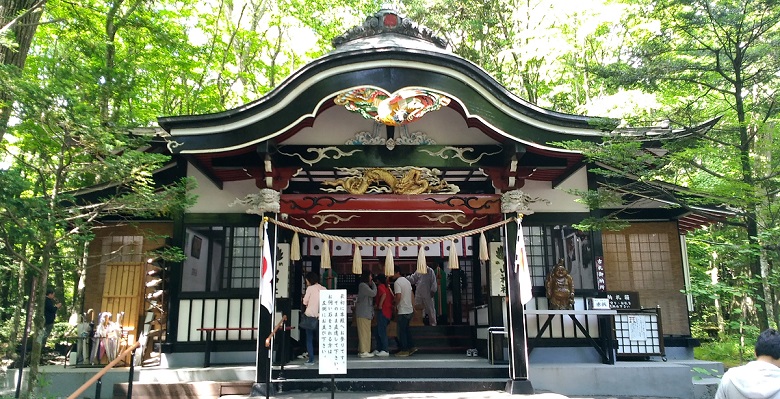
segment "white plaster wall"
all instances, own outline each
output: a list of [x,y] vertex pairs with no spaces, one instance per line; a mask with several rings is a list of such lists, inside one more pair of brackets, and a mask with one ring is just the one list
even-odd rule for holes
[[[305,128],[292,137],[282,143],[286,145],[343,145],[358,133],[364,131],[373,132],[374,126],[373,121],[364,118],[358,114],[348,111],[344,107],[334,106],[325,111],[317,117],[312,127]],[[441,110],[430,112],[417,121],[407,125],[409,133],[422,132],[439,144],[462,145],[493,144],[497,143],[477,129],[467,127],[463,117],[451,108],[446,107]],[[398,137],[401,127],[396,127],[394,136]],[[386,130],[384,126],[380,126],[380,130],[383,136]]]
[[465,121],[461,115],[451,108],[443,108],[443,109],[429,113],[419,120],[408,125],[409,133],[420,131],[425,133],[440,145],[467,145],[490,144],[496,144],[497,142],[488,137],[478,129],[467,127]]
[[587,168],[583,167],[573,174],[559,185],[553,189],[550,182],[528,180],[520,190],[532,197],[539,197],[550,201],[549,205],[543,202],[537,202],[530,205],[530,209],[536,213],[557,212],[587,212],[589,211],[586,205],[575,201],[580,197],[568,193],[568,191],[577,189],[583,191],[587,190],[586,169]]
[[206,177],[192,165],[188,165],[188,176],[194,178],[197,182],[198,187],[190,193],[197,195],[197,203],[187,211],[190,213],[245,213],[249,206],[240,205],[228,206],[237,199],[242,199],[249,194],[254,194],[259,191],[253,179],[237,182],[225,182],[221,191]]
[[[183,263],[182,291],[204,291],[206,286],[206,278],[207,274],[209,239],[206,237],[196,233],[191,229],[187,229],[187,241],[185,249],[187,257]],[[196,236],[202,240],[199,257],[192,256],[192,243]]]

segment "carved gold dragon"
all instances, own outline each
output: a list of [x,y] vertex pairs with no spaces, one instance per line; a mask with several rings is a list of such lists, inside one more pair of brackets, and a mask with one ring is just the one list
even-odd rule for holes
[[322,182],[324,186],[341,187],[351,194],[365,194],[372,185],[386,185],[393,194],[420,194],[447,189],[448,183],[444,181],[432,186],[429,181],[423,176],[423,172],[419,169],[411,168],[399,179],[394,174],[387,170],[379,168],[370,168],[364,170],[361,176],[353,176],[342,179]]

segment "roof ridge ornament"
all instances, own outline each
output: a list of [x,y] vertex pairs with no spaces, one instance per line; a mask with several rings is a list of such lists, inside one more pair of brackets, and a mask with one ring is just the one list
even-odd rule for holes
[[367,17],[363,24],[352,28],[343,34],[336,37],[331,41],[335,49],[346,43],[358,39],[388,33],[394,33],[428,41],[440,48],[446,49],[447,45],[447,41],[440,37],[436,36],[432,30],[424,26],[418,24],[412,20],[400,14],[395,10],[388,8],[383,8],[371,16]]

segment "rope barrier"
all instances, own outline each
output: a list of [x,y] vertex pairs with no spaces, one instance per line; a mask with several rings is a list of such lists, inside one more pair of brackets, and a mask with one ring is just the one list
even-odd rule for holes
[[315,231],[302,228],[277,220],[271,218],[265,217],[262,223],[269,222],[298,233],[320,238],[327,241],[333,241],[363,246],[386,247],[419,246],[440,243],[446,241],[463,238],[472,235],[484,232],[504,225],[516,220],[516,218],[512,217],[496,223],[475,229],[459,233],[436,238],[432,238],[410,241],[390,241],[386,242],[371,240],[359,240],[347,237],[338,236],[320,233]]

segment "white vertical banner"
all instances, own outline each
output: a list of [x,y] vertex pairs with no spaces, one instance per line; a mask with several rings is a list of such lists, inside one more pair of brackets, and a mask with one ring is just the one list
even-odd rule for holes
[[347,374],[347,290],[320,290],[319,342],[319,374]]
[[504,264],[504,246],[499,242],[489,242],[489,267],[487,268],[490,272],[490,296],[506,296],[506,272]]
[[271,244],[268,235],[267,227],[269,225],[266,221],[263,225],[262,258],[261,280],[259,292],[261,305],[264,307],[273,315],[274,311],[274,295],[275,295],[272,284],[275,274],[271,254]]
[[[279,243],[277,246],[278,249],[276,263],[276,276],[277,280],[275,289],[277,298],[289,298],[289,285],[290,263],[290,244],[286,243]],[[277,318],[276,320],[281,320]]]
[[517,238],[515,250],[515,259],[514,264],[516,276],[519,281],[519,287],[521,303],[525,305],[533,299],[532,288],[532,283],[526,254],[524,234],[520,216],[517,220]]

